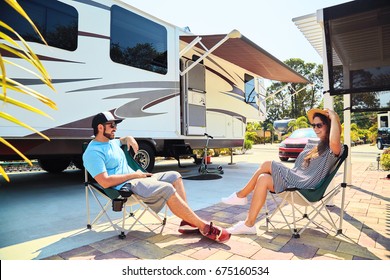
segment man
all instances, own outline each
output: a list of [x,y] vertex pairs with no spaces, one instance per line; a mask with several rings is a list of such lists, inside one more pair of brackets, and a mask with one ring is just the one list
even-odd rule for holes
[[83,155],[84,166],[94,179],[104,188],[113,188],[124,194],[130,191],[138,196],[152,209],[157,213],[163,208],[166,203],[171,211],[177,216],[182,219],[179,229],[179,233],[191,233],[199,230],[202,235],[221,243],[228,241],[231,235],[224,229],[213,225],[213,223],[208,224],[197,216],[189,207],[186,201],[186,195],[183,182],[180,174],[175,171],[162,172],[153,174],[133,170],[128,166],[125,155],[120,145],[127,145],[128,149],[133,148],[134,152],[138,152],[138,145],[135,139],[130,136],[115,139],[115,134],[118,123],[122,122],[122,119],[115,118],[111,112],[101,112],[93,118],[92,125],[95,137],[89,144]]

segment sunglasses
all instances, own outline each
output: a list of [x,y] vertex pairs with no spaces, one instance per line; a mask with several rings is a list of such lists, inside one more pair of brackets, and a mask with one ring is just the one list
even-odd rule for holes
[[324,125],[324,123],[314,123],[310,125],[314,128],[313,129],[317,127],[317,128],[321,129]]
[[117,123],[111,122],[107,122],[109,123],[104,123],[104,125],[108,125],[113,129],[117,127]]

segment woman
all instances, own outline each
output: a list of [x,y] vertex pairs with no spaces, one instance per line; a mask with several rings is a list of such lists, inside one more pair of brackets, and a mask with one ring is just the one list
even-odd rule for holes
[[341,126],[338,115],[332,110],[312,109],[308,111],[308,118],[312,126],[320,141],[316,141],[310,140],[296,160],[293,168],[291,169],[279,162],[273,161],[266,161],[258,168],[244,188],[226,198],[222,198],[222,202],[231,205],[243,205],[247,204],[247,197],[253,190],[253,196],[247,217],[245,221],[241,221],[226,230],[232,234],[256,234],[255,222],[258,215],[265,202],[268,191],[278,193],[282,192],[288,188],[295,188],[308,189],[313,188],[328,174],[331,167],[333,167],[343,148],[340,142]]

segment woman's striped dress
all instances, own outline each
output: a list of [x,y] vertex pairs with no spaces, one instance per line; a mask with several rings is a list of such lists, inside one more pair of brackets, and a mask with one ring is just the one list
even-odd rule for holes
[[[335,165],[338,157],[333,154],[329,147],[323,152],[321,156],[311,160],[309,165],[306,167],[303,165],[306,154],[314,148],[319,142],[310,139],[304,149],[296,159],[294,167],[291,169],[287,167],[281,162],[272,161],[272,174],[275,192],[278,193],[282,192],[288,188],[292,188],[309,189],[313,188],[328,174],[330,169]],[[342,154],[343,148],[341,149],[340,155]]]

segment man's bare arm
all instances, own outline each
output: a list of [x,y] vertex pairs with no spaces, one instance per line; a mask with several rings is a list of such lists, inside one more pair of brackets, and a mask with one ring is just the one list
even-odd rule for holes
[[95,176],[94,179],[104,188],[108,188],[119,185],[119,184],[123,183],[132,179],[144,178],[148,177],[152,175],[151,173],[144,173],[140,171],[136,171],[136,172],[128,174],[124,174],[108,175],[107,172],[103,172]]

